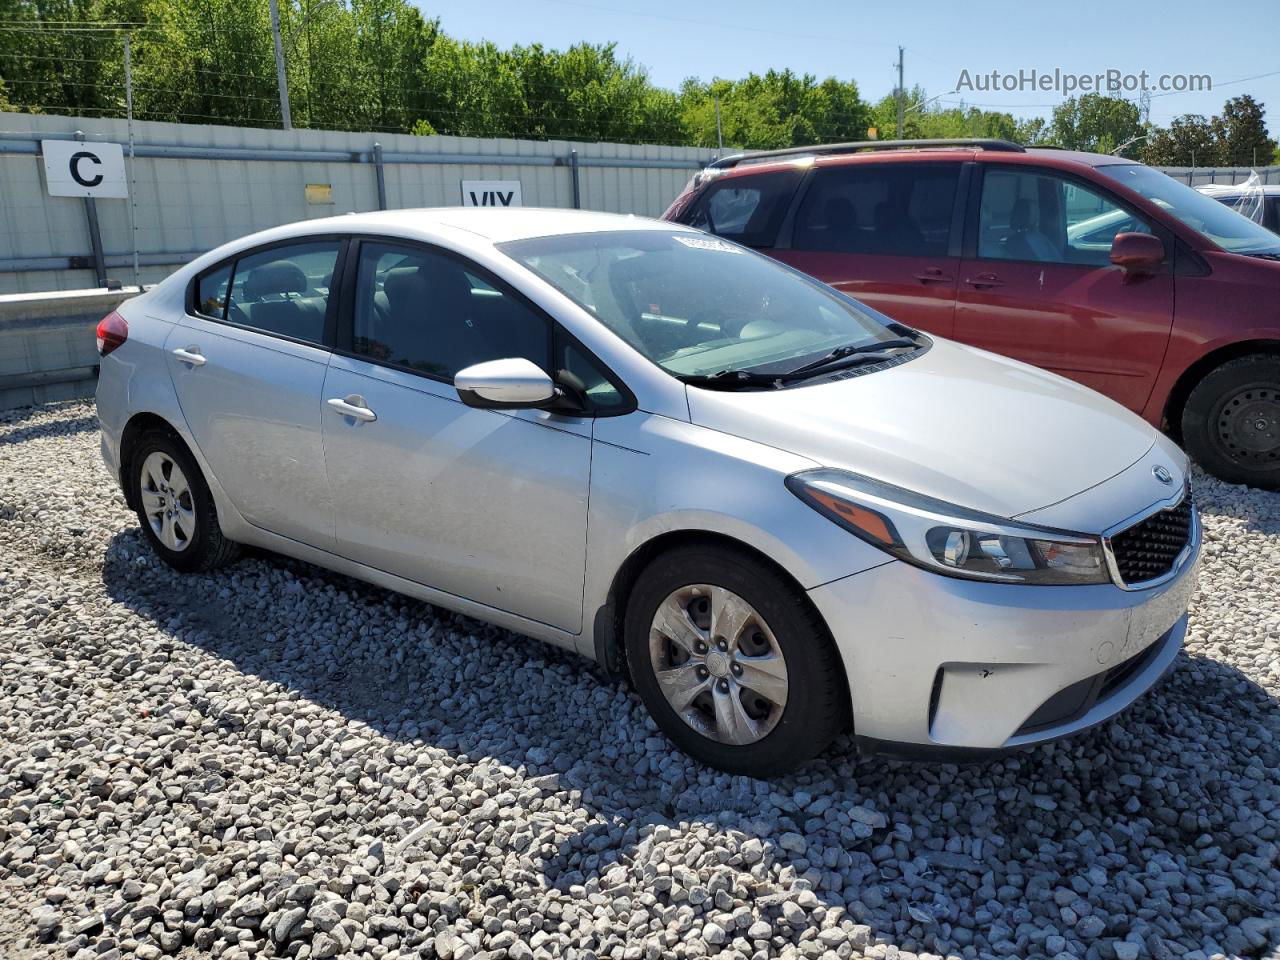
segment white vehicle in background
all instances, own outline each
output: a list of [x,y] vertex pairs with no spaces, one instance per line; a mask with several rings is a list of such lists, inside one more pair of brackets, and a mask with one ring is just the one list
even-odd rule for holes
[[197,259],[99,324],[101,451],[155,552],[178,570],[204,571],[233,559],[240,543],[276,550],[577,651],[630,678],[661,729],[691,755],[724,770],[762,777],[796,766],[851,729],[864,747],[924,755],[1006,749],[1070,735],[1111,718],[1154,685],[1175,660],[1184,636],[1201,538],[1184,453],[1149,424],[1099,394],[1051,373],[906,328],[799,272],[733,243],[669,222],[572,211],[445,209],[374,213],[307,221],[237,240]]
[[1198,191],[1234,209],[1275,233],[1280,234],[1280,184],[1246,183],[1233,185],[1208,184],[1195,187]]

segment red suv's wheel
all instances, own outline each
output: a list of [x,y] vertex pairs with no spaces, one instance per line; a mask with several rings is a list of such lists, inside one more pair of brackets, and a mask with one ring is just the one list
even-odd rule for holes
[[1209,472],[1225,480],[1259,487],[1280,488],[1280,355],[1255,354],[1229,361],[1211,372],[1194,388],[1186,403],[1182,424],[1184,441],[1189,453]]

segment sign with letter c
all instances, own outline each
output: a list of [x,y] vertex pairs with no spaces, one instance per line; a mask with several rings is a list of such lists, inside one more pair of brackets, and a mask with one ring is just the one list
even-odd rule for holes
[[48,195],[55,196],[128,198],[128,186],[121,144],[57,140],[42,140],[41,147]]

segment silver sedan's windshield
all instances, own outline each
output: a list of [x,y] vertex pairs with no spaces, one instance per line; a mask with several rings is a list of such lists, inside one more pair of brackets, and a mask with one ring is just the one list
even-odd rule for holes
[[700,377],[727,371],[786,372],[838,348],[869,348],[901,338],[883,317],[761,255],[719,238],[683,231],[635,230],[566,235],[507,242],[500,249],[574,300],[649,359],[677,377]]
[[1267,229],[1232,209],[1153,168],[1139,164],[1110,164],[1097,167],[1099,171],[1163,207],[1169,213],[1228,252],[1255,255],[1280,256],[1280,238]]

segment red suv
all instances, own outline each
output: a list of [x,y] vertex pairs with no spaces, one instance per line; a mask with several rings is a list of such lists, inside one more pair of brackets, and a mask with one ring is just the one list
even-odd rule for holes
[[825,282],[898,321],[1052,370],[1099,390],[1174,435],[1207,470],[1230,481],[1280,488],[1280,237],[1215,201],[1147,166],[1110,156],[1028,147],[997,140],[857,142],[721,158],[696,176],[663,216],[756,248]]

